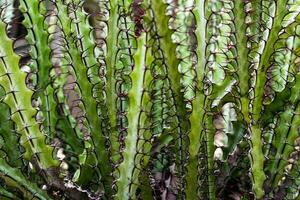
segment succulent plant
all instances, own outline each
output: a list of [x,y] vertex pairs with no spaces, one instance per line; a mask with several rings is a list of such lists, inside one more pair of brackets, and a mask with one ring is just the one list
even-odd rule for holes
[[300,0],[0,0],[0,199],[113,199],[117,200],[138,199],[185,199],[189,200],[202,199],[207,200],[300,199],[300,13]]

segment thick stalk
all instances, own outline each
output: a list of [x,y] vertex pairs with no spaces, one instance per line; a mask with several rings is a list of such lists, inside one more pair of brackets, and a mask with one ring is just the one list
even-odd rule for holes
[[0,71],[1,77],[0,79],[2,87],[6,90],[6,95],[4,101],[10,108],[12,113],[10,117],[16,124],[17,128],[17,132],[21,134],[20,142],[24,147],[26,151],[24,157],[29,161],[34,155],[38,164],[41,169],[47,169],[58,165],[57,161],[53,159],[52,154],[53,148],[45,144],[45,137],[40,130],[39,125],[35,119],[36,112],[31,103],[31,99],[33,92],[26,87],[25,80],[26,74],[19,69],[19,57],[13,52],[12,43],[6,35],[5,30],[5,24],[1,22],[0,25],[0,34],[2,38],[0,45],[0,53],[1,57],[0,64]]
[[137,146],[139,126],[139,115],[141,107],[143,90],[144,86],[144,82],[146,66],[146,33],[142,33],[142,34],[137,40],[137,50],[134,56],[134,68],[130,76],[132,83],[132,87],[128,93],[129,105],[127,117],[129,126],[128,124],[127,136],[125,140],[125,150],[123,154],[124,159],[118,168],[120,175],[119,179],[117,181],[117,186],[118,190],[115,199],[117,200],[122,199],[123,200],[129,199],[135,195],[135,191],[130,188],[132,177],[133,170],[135,166],[135,158],[137,151]]
[[118,41],[118,34],[120,30],[118,28],[118,17],[119,19],[118,11],[119,13],[118,6],[118,0],[110,0],[110,5],[108,25],[108,32],[106,40],[110,42],[107,42],[107,55],[105,59],[107,68],[107,84],[106,89],[108,112],[109,119],[111,127],[111,133],[110,139],[112,143],[112,154],[119,150],[117,145],[113,143],[118,143],[117,116],[117,106],[116,108],[117,95],[115,87],[116,85],[115,68],[118,49],[117,43]]
[[186,103],[184,100],[184,94],[181,89],[180,78],[181,80],[181,75],[178,70],[178,66],[180,62],[180,60],[176,58],[176,49],[177,45],[173,43],[171,38],[173,31],[167,28],[169,21],[170,17],[166,15],[166,11],[167,5],[161,0],[151,0],[151,7],[153,11],[154,16],[154,20],[157,28],[157,32],[159,36],[160,46],[163,52],[164,57],[167,67],[167,71],[171,86],[172,86],[173,96],[175,100],[175,107],[177,111],[178,128],[177,128],[176,132],[178,131],[180,135],[176,136],[177,140],[177,146],[175,147],[178,152],[176,155],[176,165],[177,171],[179,175],[179,184],[180,190],[178,195],[179,197],[183,195],[182,192],[185,187],[185,177],[186,171],[185,167],[187,160],[187,137],[189,126],[189,122],[185,119],[188,117],[186,108],[185,107]]
[[249,72],[250,62],[249,64],[248,57],[249,50],[247,47],[247,39],[248,39],[246,35],[246,24],[245,22],[246,14],[244,10],[245,2],[244,0],[236,0],[235,3],[234,9],[235,19],[236,33],[237,47],[237,62],[239,67],[238,67],[237,71],[239,79],[239,84],[241,99],[241,110],[246,123],[249,124],[250,121],[249,116],[249,98],[248,94],[249,90],[249,78],[250,80]]
[[205,0],[195,0],[195,7],[192,12],[194,13],[196,24],[196,28],[195,33],[197,40],[197,48],[196,52],[197,54],[198,62],[196,66],[197,84],[196,96],[192,104],[193,110],[189,120],[191,124],[191,130],[189,134],[189,142],[190,140],[189,149],[189,161],[187,167],[188,172],[187,175],[187,188],[186,195],[187,199],[197,199],[198,197],[195,191],[195,186],[198,185],[198,153],[200,146],[200,139],[203,132],[203,120],[205,111],[203,106],[204,104],[205,97],[203,93],[203,82],[205,66],[206,62],[205,59],[206,37],[206,30],[205,7]]
[[273,47],[276,41],[278,34],[282,27],[281,26],[282,21],[287,12],[286,4],[286,0],[279,0],[276,5],[277,5],[275,17],[273,20],[273,25],[270,31],[270,34],[267,40],[265,47],[261,56],[260,62],[257,71],[257,76],[254,91],[255,97],[253,103],[253,116],[252,114],[254,125],[250,127],[252,148],[251,153],[251,170],[253,181],[253,189],[257,198],[260,199],[264,195],[263,184],[266,177],[264,171],[264,155],[262,149],[263,142],[262,139],[262,132],[261,128],[259,124],[259,118],[260,118],[263,106],[263,100],[264,88],[266,81],[266,74],[268,67],[270,64],[270,58],[273,52]]

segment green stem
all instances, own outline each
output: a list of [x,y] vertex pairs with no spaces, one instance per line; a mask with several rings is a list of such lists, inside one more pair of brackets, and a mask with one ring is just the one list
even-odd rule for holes
[[198,185],[198,153],[200,146],[200,140],[203,130],[203,125],[204,115],[205,111],[203,106],[204,104],[205,96],[203,93],[203,82],[205,66],[206,63],[205,58],[206,36],[206,31],[205,7],[205,0],[195,0],[195,7],[192,11],[195,17],[196,27],[195,34],[197,38],[197,47],[198,47],[196,51],[198,59],[198,63],[196,66],[196,73],[197,77],[196,81],[198,90],[196,92],[196,96],[194,100],[192,105],[193,109],[192,113],[189,119],[191,124],[191,129],[189,135],[189,140],[190,142],[189,147],[189,161],[187,167],[187,179],[186,198],[192,200],[198,198],[197,193],[195,190],[195,186]]
[[236,37],[237,45],[236,43],[237,51],[237,62],[239,67],[238,67],[237,71],[239,79],[239,84],[241,99],[241,111],[245,120],[245,121],[248,125],[250,123],[249,112],[249,100],[248,96],[249,88],[249,78],[250,80],[249,72],[250,62],[249,64],[248,57],[249,50],[247,47],[247,39],[248,39],[246,35],[246,24],[245,22],[246,14],[244,10],[245,2],[244,0],[236,0],[235,3],[234,7],[235,21],[236,33]]
[[173,43],[171,38],[173,31],[167,28],[169,21],[170,17],[166,15],[166,11],[167,5],[161,0],[151,0],[151,7],[153,11],[154,19],[156,24],[157,32],[159,36],[160,46],[163,52],[165,63],[167,66],[167,73],[172,87],[173,95],[175,102],[175,106],[177,113],[178,126],[177,130],[179,133],[179,135],[175,137],[177,138],[176,151],[179,151],[176,155],[176,167],[178,171],[178,174],[180,174],[179,181],[180,188],[178,196],[182,196],[181,192],[185,186],[184,174],[186,173],[185,165],[187,161],[187,136],[189,128],[189,123],[186,119],[188,116],[187,111],[185,105],[187,104],[184,100],[184,94],[181,88],[180,80],[181,76],[178,70],[178,66],[181,61],[175,57],[177,45]]
[[262,128],[259,124],[260,114],[262,110],[263,106],[263,100],[264,88],[266,81],[266,74],[267,70],[270,65],[270,58],[273,52],[274,44],[276,43],[278,34],[282,27],[281,26],[282,21],[287,12],[286,4],[286,0],[279,0],[276,5],[277,5],[275,18],[273,20],[273,25],[270,31],[265,47],[261,56],[260,62],[258,66],[257,72],[257,76],[255,85],[254,90],[255,97],[253,103],[253,111],[252,118],[253,116],[254,126],[250,127],[252,148],[251,155],[252,159],[251,165],[251,169],[253,181],[253,189],[255,193],[256,198],[260,199],[264,195],[263,184],[266,177],[264,171],[264,156],[262,148],[263,144],[262,137]]
[[45,136],[41,132],[38,124],[34,117],[36,113],[35,109],[32,106],[31,99],[33,92],[26,87],[25,80],[26,74],[19,69],[19,58],[14,52],[12,47],[12,43],[6,35],[5,30],[5,24],[1,22],[0,25],[0,34],[2,38],[0,45],[1,62],[0,67],[0,72],[1,76],[0,80],[1,84],[6,91],[6,95],[4,101],[10,108],[12,113],[10,117],[17,125],[17,132],[21,134],[21,138],[20,142],[26,150],[24,157],[29,160],[34,155],[41,169],[47,169],[58,165],[57,161],[53,159],[52,154],[53,148],[45,144]]
[[117,184],[118,190],[115,199],[129,199],[135,196],[135,191],[131,189],[132,178],[135,165],[135,158],[137,151],[137,146],[139,127],[139,115],[141,107],[144,82],[146,67],[146,37],[146,33],[142,33],[142,34],[137,40],[137,50],[134,56],[134,61],[135,63],[134,68],[130,76],[133,84],[128,94],[129,103],[128,114],[127,113],[128,125],[127,136],[125,140],[125,146],[126,148],[123,154],[124,159],[118,168],[120,175]]

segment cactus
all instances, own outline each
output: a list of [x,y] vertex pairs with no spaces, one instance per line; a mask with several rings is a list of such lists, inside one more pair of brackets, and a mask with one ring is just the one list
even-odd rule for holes
[[0,0],[0,199],[114,199],[118,200],[135,199],[211,199],[299,199],[300,182],[299,177],[300,125],[300,0],[295,0]]

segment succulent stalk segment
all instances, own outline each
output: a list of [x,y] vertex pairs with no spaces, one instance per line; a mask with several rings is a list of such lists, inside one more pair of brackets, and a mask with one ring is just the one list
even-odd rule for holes
[[20,141],[21,145],[26,149],[24,156],[25,159],[29,160],[34,158],[38,164],[40,168],[45,170],[58,165],[59,162],[53,158],[53,148],[45,144],[45,137],[40,130],[38,122],[35,119],[36,110],[32,107],[31,100],[33,92],[26,87],[25,81],[26,73],[22,72],[19,68],[19,57],[13,52],[11,40],[6,36],[5,29],[5,25],[2,21],[0,24],[0,34],[3,36],[0,44],[1,60],[0,70],[1,76],[1,85],[4,89],[6,93],[5,97],[3,100],[10,108],[11,115],[8,117],[15,122],[17,127],[16,130],[21,136]]
[[147,50],[146,43],[146,33],[142,33],[142,34],[137,40],[137,49],[134,55],[134,59],[135,63],[132,73],[130,75],[132,82],[137,83],[129,90],[128,97],[130,106],[128,112],[127,116],[129,125],[127,132],[127,136],[125,140],[125,150],[123,154],[124,160],[120,165],[118,169],[120,173],[120,176],[117,182],[118,191],[114,199],[128,199],[135,195],[135,191],[131,188],[132,186],[132,180],[134,171],[135,159],[137,152],[137,145],[139,128],[139,124],[140,112],[143,94],[144,82],[146,67],[146,54]]

